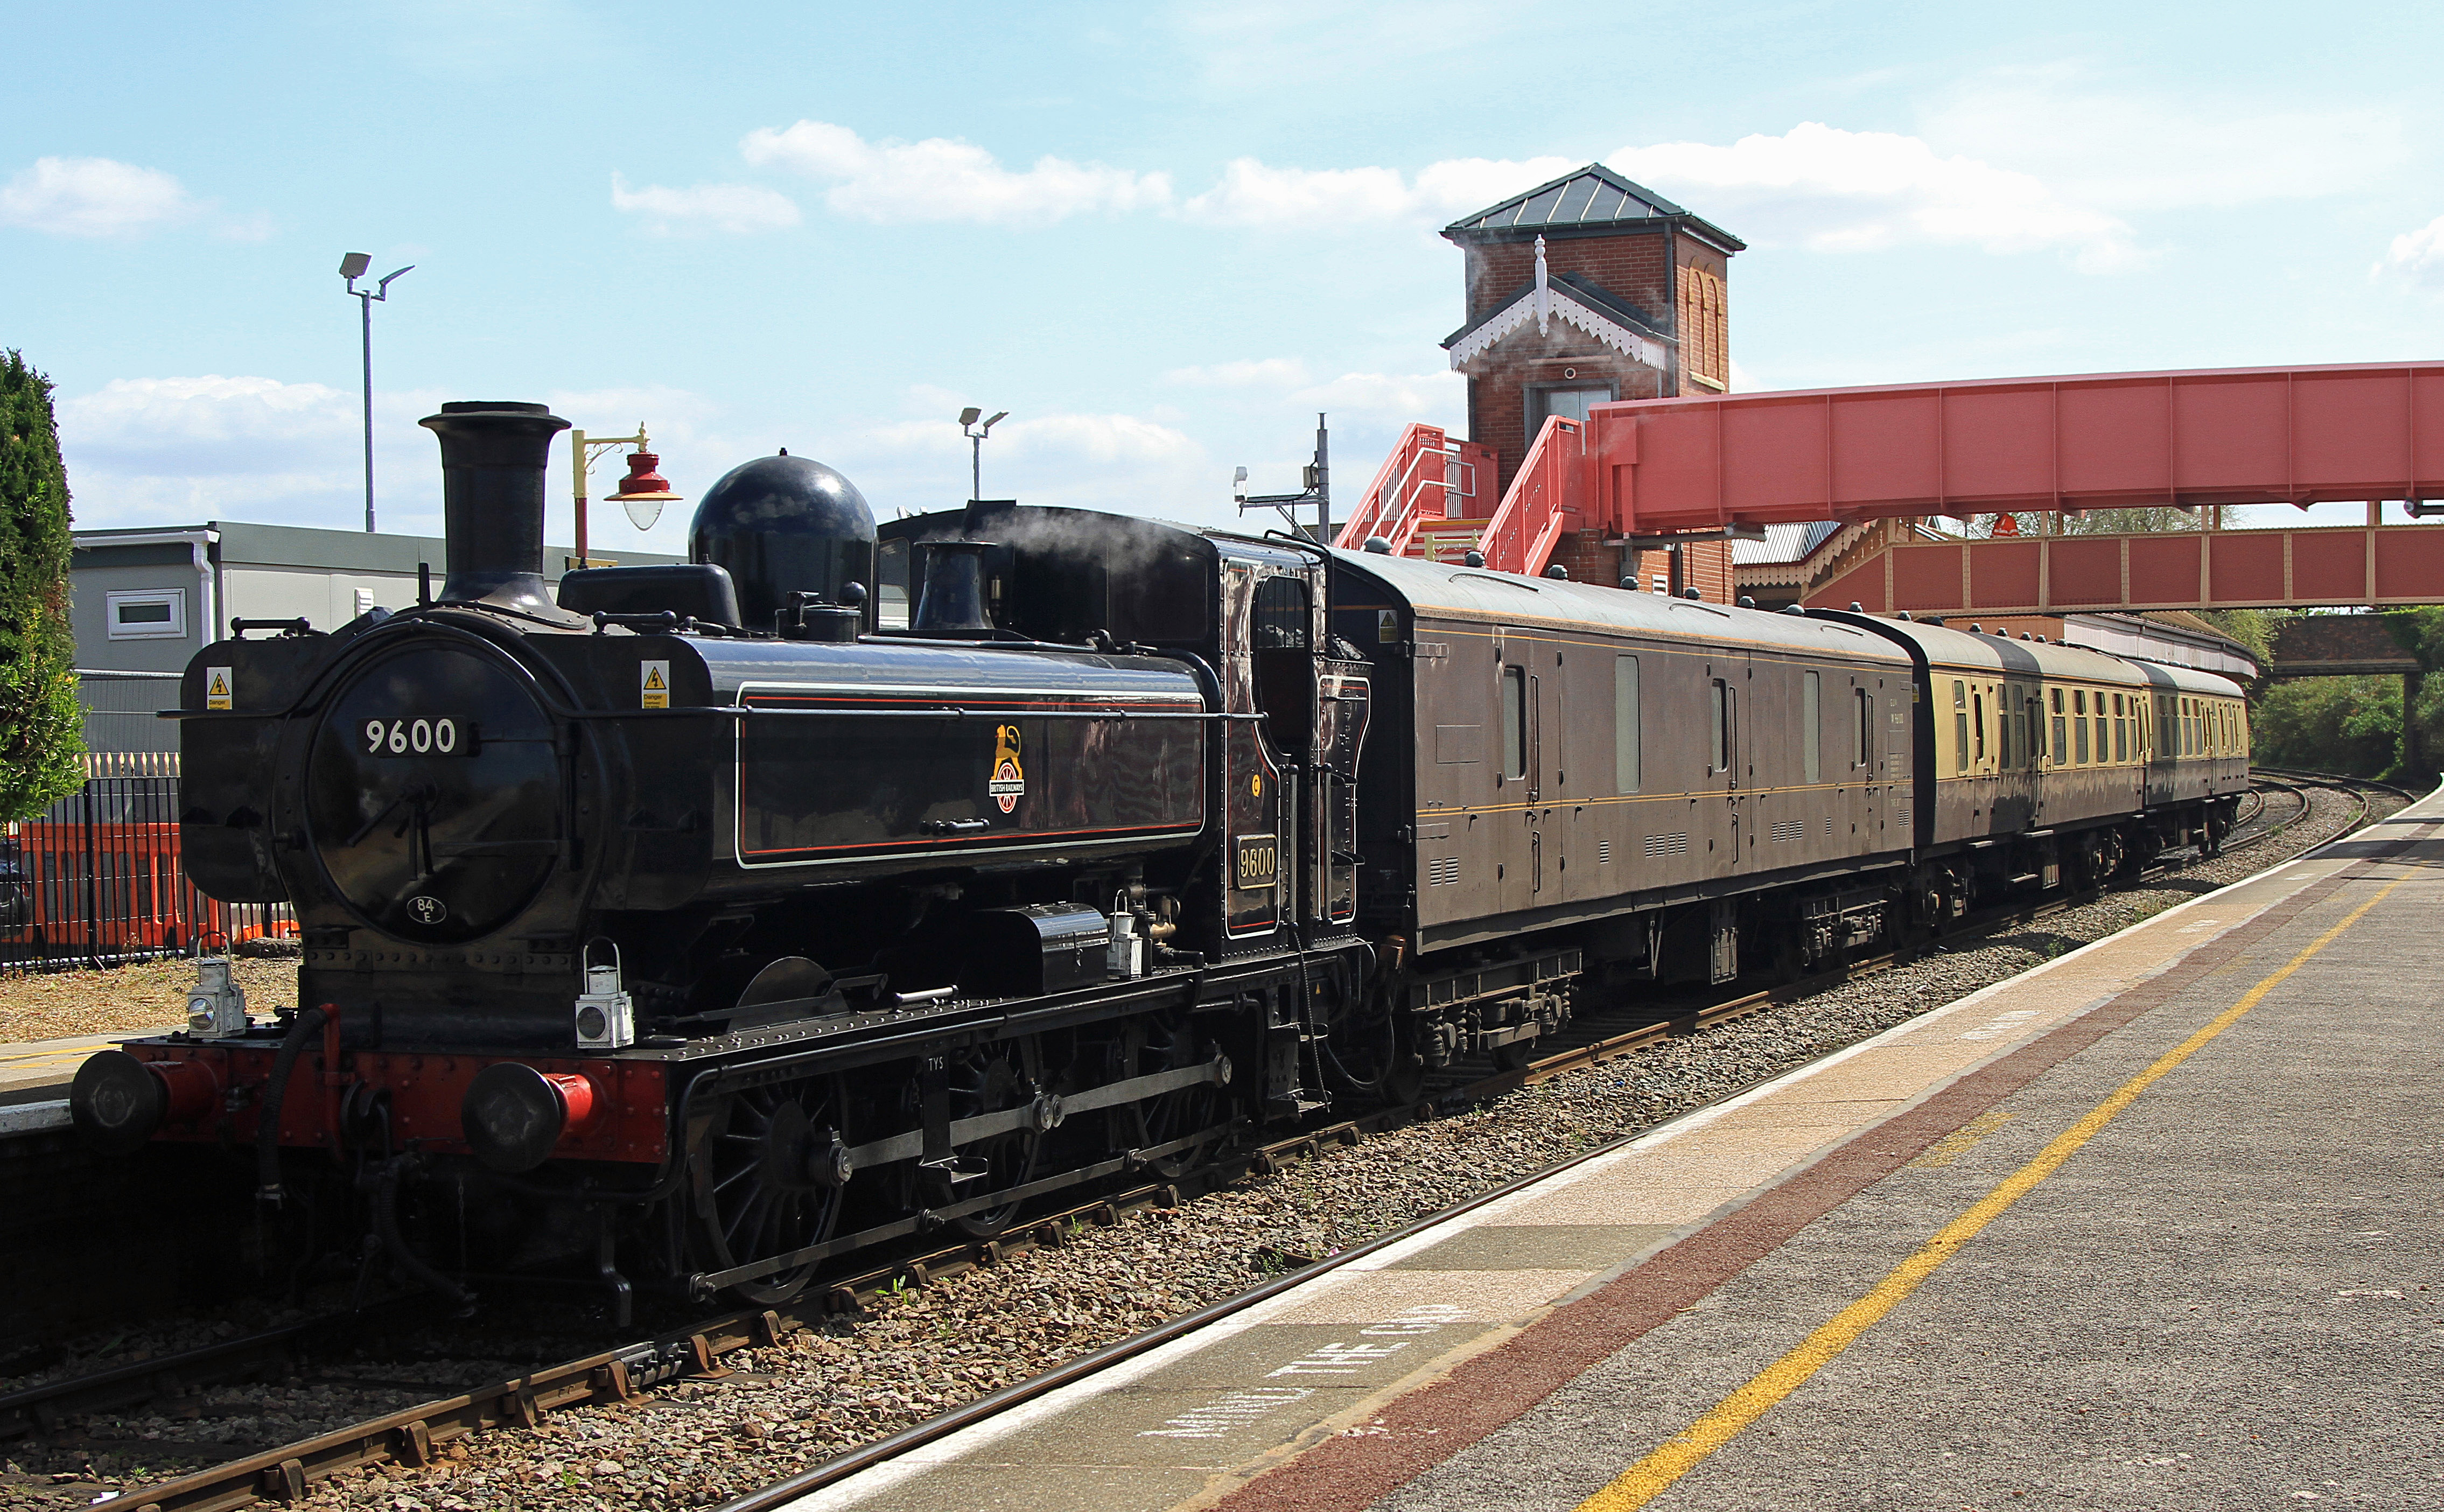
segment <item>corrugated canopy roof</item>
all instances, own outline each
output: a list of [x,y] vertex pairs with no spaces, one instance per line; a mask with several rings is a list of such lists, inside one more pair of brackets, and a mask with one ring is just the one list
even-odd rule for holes
[[1744,249],[1745,244],[1678,205],[1595,162],[1581,169],[1451,224],[1445,235],[1592,227],[1669,218],[1679,219],[1701,229],[1731,250]]

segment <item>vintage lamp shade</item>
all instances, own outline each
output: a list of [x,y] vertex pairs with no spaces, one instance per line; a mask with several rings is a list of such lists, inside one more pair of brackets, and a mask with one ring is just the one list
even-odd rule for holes
[[622,505],[633,524],[641,530],[653,526],[665,504],[681,501],[682,496],[673,491],[668,481],[657,472],[658,455],[639,451],[627,454],[628,472],[610,499]]

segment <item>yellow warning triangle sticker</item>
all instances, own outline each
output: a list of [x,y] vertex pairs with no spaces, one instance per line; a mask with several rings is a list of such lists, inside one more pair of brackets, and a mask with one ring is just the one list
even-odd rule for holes
[[212,677],[209,691],[213,696],[225,696],[230,692],[226,676],[216,672]]
[[643,685],[644,691],[664,691],[666,686],[658,668],[649,668],[646,673]]

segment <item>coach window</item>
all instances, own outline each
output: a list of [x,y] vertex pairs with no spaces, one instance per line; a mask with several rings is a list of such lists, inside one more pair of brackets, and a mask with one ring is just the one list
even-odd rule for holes
[[1639,697],[1639,657],[1632,655],[1617,655],[1615,676],[1616,791],[1624,794],[1639,792],[1642,781],[1641,726]]
[[1503,748],[1502,776],[1512,779],[1526,777],[1527,669],[1517,666],[1506,666],[1502,670],[1501,716]]
[[1955,771],[1967,771],[1970,760],[1969,715],[1966,703],[1965,683],[1955,679],[1952,685],[1953,703],[1954,708],[1954,738]]
[[1804,781],[1812,784],[1821,781],[1822,673],[1809,670],[1803,674],[1801,721],[1803,745]]
[[1987,754],[1987,728],[1984,692],[1982,689],[1972,696],[1972,728],[1976,760],[1982,765]]
[[2068,764],[2067,725],[2065,715],[2065,699],[2064,690],[2057,688],[2051,691],[2050,734],[2051,738],[2051,761],[2056,767]]
[[1863,769],[1871,765],[1874,701],[1869,689],[1854,689],[1854,767]]
[[2089,724],[2087,718],[2087,692],[2083,690],[2078,690],[2073,692],[2074,765],[2087,765],[2090,760]]

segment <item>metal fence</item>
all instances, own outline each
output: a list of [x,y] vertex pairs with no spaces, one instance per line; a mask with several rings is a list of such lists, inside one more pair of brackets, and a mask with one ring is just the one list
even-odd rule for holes
[[257,938],[292,936],[295,925],[287,905],[229,905],[205,897],[189,883],[180,867],[178,832],[179,779],[176,752],[90,753],[82,789],[58,802],[42,818],[9,826],[0,838],[0,973],[118,965],[134,960],[190,953],[199,946],[236,946]]

